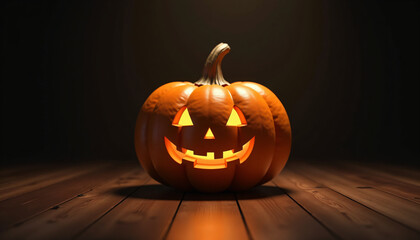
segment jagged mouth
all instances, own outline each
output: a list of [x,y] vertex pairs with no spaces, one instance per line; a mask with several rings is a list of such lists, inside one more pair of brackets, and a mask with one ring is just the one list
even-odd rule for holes
[[209,152],[205,155],[196,155],[193,150],[182,148],[182,152],[177,150],[177,146],[171,142],[168,138],[164,137],[165,145],[168,152],[172,159],[179,164],[182,164],[182,159],[194,163],[194,168],[205,169],[219,169],[226,168],[228,162],[234,161],[239,159],[240,164],[246,161],[253,149],[255,140],[255,136],[241,147],[243,148],[240,151],[234,152],[234,150],[223,151],[223,158],[214,158],[214,152]]

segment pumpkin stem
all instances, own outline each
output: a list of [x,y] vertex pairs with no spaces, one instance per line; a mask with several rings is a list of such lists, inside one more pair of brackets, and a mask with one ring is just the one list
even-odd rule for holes
[[221,63],[223,58],[230,50],[229,44],[224,43],[220,43],[213,49],[208,57],[204,66],[203,75],[199,80],[194,83],[198,86],[205,85],[210,85],[215,84],[223,86],[230,85],[230,83],[225,80],[222,73],[221,67]]

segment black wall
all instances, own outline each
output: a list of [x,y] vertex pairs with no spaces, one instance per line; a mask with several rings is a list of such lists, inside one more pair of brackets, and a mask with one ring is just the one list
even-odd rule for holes
[[160,85],[175,80],[196,81],[200,76],[205,59],[212,48],[220,42],[227,42],[232,49],[223,62],[224,76],[229,81],[249,80],[263,84],[276,93],[287,109],[291,120],[293,136],[292,158],[330,159],[335,158],[393,159],[402,162],[416,162],[419,155],[419,58],[419,1],[296,1],[292,0],[274,1],[237,0],[197,1],[56,1],[14,0],[2,2],[2,153],[4,162],[51,160],[55,161],[89,159],[134,159],[133,132],[137,113],[147,96]]

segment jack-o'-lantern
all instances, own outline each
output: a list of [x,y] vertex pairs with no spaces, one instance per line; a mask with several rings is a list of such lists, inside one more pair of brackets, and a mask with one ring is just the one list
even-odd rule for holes
[[221,62],[224,56],[230,51],[230,47],[225,43],[221,43],[214,48],[208,57],[203,72],[203,77],[194,83],[186,82],[171,82],[160,87],[149,96],[140,111],[137,119],[135,133],[135,145],[137,156],[141,164],[151,177],[164,184],[183,190],[190,190],[194,189],[205,192],[217,192],[227,190],[244,190],[270,180],[282,170],[289,156],[291,145],[291,129],[287,114],[281,102],[270,90],[259,84],[251,82],[236,82],[231,84],[224,79],[221,70]]

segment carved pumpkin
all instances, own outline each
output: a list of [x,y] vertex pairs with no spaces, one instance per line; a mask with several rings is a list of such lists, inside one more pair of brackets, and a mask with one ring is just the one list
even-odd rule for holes
[[138,159],[146,171],[156,180],[164,184],[183,190],[190,190],[194,189],[205,192],[217,192],[227,190],[244,190],[270,180],[282,170],[289,156],[291,145],[291,131],[288,116],[282,104],[270,90],[259,84],[251,82],[237,82],[230,84],[223,78],[221,67],[222,58],[230,51],[230,47],[222,42],[213,49],[206,61],[202,78],[195,83],[185,82],[171,82],[160,87],[151,94],[142,107],[137,119],[135,133],[135,146]]

